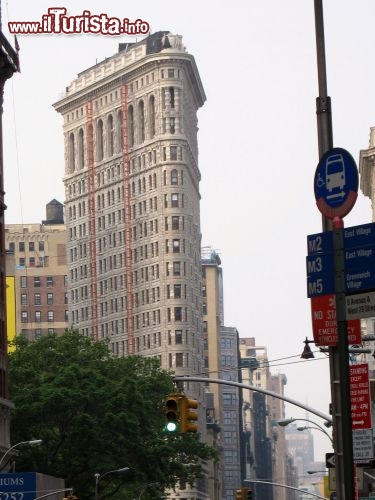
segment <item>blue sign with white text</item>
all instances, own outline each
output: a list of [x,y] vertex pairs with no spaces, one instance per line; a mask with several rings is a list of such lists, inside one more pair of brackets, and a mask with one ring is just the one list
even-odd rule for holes
[[0,500],[34,500],[36,496],[36,473],[29,472],[27,473],[0,473]]
[[[345,259],[345,293],[350,294],[367,291],[375,289],[375,222],[363,225],[350,227],[343,230],[344,257]],[[334,284],[333,233],[330,231],[307,236],[308,255],[306,259],[307,283],[307,293],[309,297],[327,294],[335,293]]]

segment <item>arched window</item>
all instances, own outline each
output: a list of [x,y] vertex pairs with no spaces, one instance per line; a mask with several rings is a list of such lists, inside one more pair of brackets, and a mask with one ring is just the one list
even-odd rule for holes
[[117,152],[121,152],[123,148],[123,117],[122,110],[119,110],[117,114],[117,126],[116,130],[117,134],[116,140],[117,146]]
[[68,163],[69,173],[70,173],[74,172],[75,168],[75,139],[74,134],[72,131],[69,136],[68,145]]
[[108,157],[113,156],[114,152],[114,134],[113,119],[112,115],[109,115],[107,121],[107,135],[108,153]]
[[129,145],[130,147],[134,146],[134,113],[133,106],[129,106],[128,111],[128,137]]
[[103,130],[103,122],[100,118],[97,123],[97,160],[99,161],[103,160],[104,155],[104,151]]
[[83,170],[84,166],[85,159],[84,150],[84,132],[82,128],[79,130],[78,137],[78,168]]
[[151,95],[149,99],[149,133],[151,139],[155,136],[155,99],[153,95]]
[[138,104],[138,122],[139,138],[139,142],[144,142],[145,138],[145,122],[144,103],[142,99]]

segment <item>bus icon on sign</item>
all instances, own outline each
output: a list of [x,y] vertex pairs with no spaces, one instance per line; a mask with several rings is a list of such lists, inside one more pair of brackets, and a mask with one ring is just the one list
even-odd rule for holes
[[343,157],[341,154],[333,154],[326,159],[326,187],[331,193],[333,189],[338,188],[342,191],[345,185],[345,165]]

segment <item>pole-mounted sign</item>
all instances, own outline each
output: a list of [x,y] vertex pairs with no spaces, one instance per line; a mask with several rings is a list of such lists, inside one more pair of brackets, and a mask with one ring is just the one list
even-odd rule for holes
[[314,182],[314,190],[317,206],[321,213],[327,218],[332,219],[336,217],[342,218],[348,214],[353,207],[357,198],[359,181],[358,178],[358,170],[355,161],[349,152],[342,148],[332,148],[325,153],[320,160],[315,173]]

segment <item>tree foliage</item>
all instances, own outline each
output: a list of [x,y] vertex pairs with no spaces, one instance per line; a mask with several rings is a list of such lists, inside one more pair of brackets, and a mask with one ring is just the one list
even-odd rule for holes
[[95,475],[129,466],[130,471],[123,474],[105,474],[98,483],[101,499],[110,496],[115,499],[128,499],[136,497],[143,491],[142,498],[163,498],[164,487],[173,487],[179,479],[192,483],[201,475],[201,461],[213,458],[213,450],[199,441],[199,437],[194,435],[178,436],[167,436],[164,431],[163,399],[166,394],[174,391],[171,375],[160,367],[157,359],[132,356],[120,358],[110,356],[107,344],[81,335],[75,331],[68,331],[62,336],[49,335],[32,342],[20,336],[15,339],[15,349],[9,356],[9,384],[10,398],[16,406],[11,425],[12,444],[34,438],[44,440],[40,447],[19,447],[16,463],[17,470],[38,472],[64,478],[68,487],[72,486],[79,499],[94,498]]

